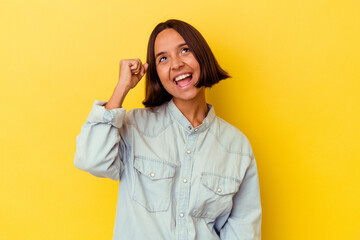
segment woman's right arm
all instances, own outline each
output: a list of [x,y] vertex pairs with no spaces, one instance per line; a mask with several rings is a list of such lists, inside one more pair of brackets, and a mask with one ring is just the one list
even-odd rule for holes
[[105,108],[110,110],[116,108],[121,108],[126,95],[130,89],[134,88],[144,75],[146,72],[148,65],[147,63],[143,64],[141,63],[140,59],[132,59],[128,60],[121,60],[120,63],[119,76],[119,80],[117,85],[114,90],[113,94],[108,102],[105,106]]
[[119,179],[123,169],[123,165],[122,158],[125,152],[125,142],[126,136],[125,132],[126,126],[123,126],[125,115],[125,110],[122,105],[128,91],[136,86],[147,70],[148,64],[142,64],[139,59],[132,59],[128,60],[122,60],[120,63],[119,80],[113,94],[108,102],[95,101],[95,102],[86,122],[83,126],[79,135],[76,140],[76,150],[74,164],[77,168],[88,172],[98,177],[106,177],[115,180]]

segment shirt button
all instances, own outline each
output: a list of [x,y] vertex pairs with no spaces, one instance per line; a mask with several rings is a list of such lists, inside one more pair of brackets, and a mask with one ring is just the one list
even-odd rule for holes
[[220,189],[219,187],[217,190],[218,193],[221,193],[222,191],[221,187]]
[[193,128],[190,126],[188,126],[188,129],[191,130]]
[[183,179],[183,182],[186,183],[187,183],[187,179]]
[[179,215],[182,219],[184,217],[184,213],[180,213]]
[[187,150],[187,153],[190,154],[192,152],[189,150]]
[[197,128],[193,130],[196,132],[199,130]]
[[151,173],[150,176],[153,178],[155,175],[155,173]]

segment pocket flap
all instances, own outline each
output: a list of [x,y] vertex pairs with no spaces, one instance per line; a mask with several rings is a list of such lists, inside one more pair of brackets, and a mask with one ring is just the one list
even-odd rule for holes
[[201,180],[202,184],[215,193],[219,195],[225,195],[235,193],[238,191],[241,181],[237,179],[232,177],[228,177],[206,173],[206,174],[203,173],[202,177],[201,175]]
[[174,177],[175,173],[176,165],[172,163],[168,162],[163,162],[163,161],[145,158],[135,157],[134,162],[134,168],[142,174],[153,180],[155,180]]

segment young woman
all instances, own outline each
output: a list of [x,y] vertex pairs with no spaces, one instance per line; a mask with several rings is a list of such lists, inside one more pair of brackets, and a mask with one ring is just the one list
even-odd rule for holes
[[[239,130],[215,115],[214,108],[206,102],[204,89],[228,77],[227,73],[219,66],[205,40],[195,28],[185,22],[177,20],[169,20],[157,25],[151,34],[148,45],[147,62],[143,64],[139,59],[121,60],[120,65],[119,81],[109,102],[96,101],[77,139],[77,150],[75,156],[75,166],[98,177],[105,177],[119,181],[118,203],[114,231],[114,239],[137,240],[152,239],[156,240],[187,239],[209,240],[214,239],[260,239],[261,209],[256,162],[248,140]],[[143,103],[146,109],[136,109],[126,112],[122,105],[127,93],[135,86],[146,72],[146,98]]]

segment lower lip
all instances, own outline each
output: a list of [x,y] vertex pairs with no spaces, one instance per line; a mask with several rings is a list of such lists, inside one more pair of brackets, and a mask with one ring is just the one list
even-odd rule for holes
[[192,75],[190,80],[186,85],[182,86],[176,84],[176,82],[173,83],[177,86],[175,87],[177,87],[181,89],[184,89],[189,87],[190,85],[191,87],[192,81]]

